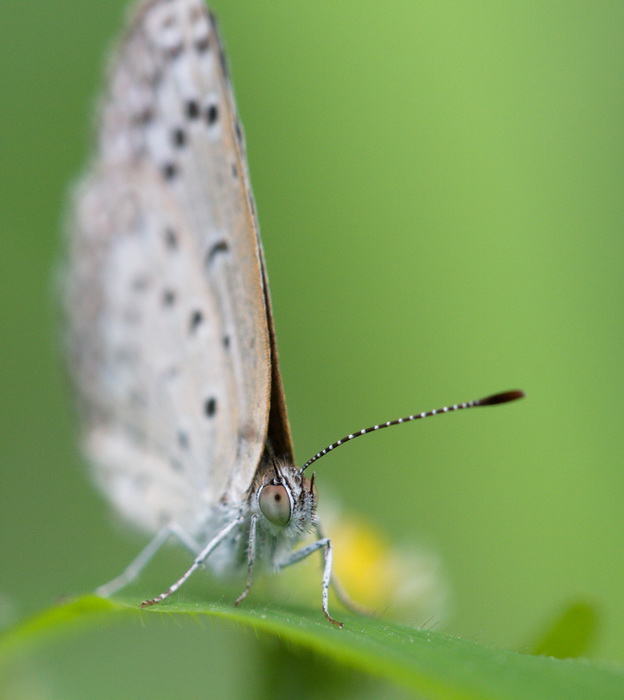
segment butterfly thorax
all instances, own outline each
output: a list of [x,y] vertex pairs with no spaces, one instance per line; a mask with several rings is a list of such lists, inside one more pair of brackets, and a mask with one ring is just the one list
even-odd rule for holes
[[231,536],[217,548],[210,560],[210,568],[219,575],[237,574],[247,566],[250,534],[253,518],[256,529],[255,543],[257,563],[262,567],[276,569],[292,550],[293,546],[315,527],[316,521],[317,493],[314,483],[314,476],[308,480],[298,467],[273,461],[260,465],[247,492],[243,506],[236,506],[223,499],[217,509],[213,510],[204,527],[202,537],[207,541],[228,523],[240,518],[240,526],[233,531]]
[[271,463],[259,466],[247,496],[249,519],[255,516],[257,529],[257,546],[259,550],[259,559],[276,566],[291,552],[293,545],[313,529],[316,521],[317,494],[314,484],[314,475],[311,480],[306,478],[298,467],[280,463],[275,460]]

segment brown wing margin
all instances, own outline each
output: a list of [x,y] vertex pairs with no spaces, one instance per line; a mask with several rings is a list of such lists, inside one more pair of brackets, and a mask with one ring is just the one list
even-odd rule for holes
[[273,318],[270,295],[263,250],[260,245],[260,254],[264,292],[270,341],[271,363],[271,391],[269,420],[267,436],[267,451],[272,452],[276,457],[286,460],[289,464],[294,465],[294,452],[287,413],[286,402],[280,370],[275,329]]
[[244,134],[237,116],[233,91],[230,79],[230,75],[216,16],[208,9],[209,22],[216,37],[225,95],[229,103],[233,130],[236,135],[236,146],[238,150],[238,164],[240,168],[242,181],[246,192],[248,214],[253,227],[255,246],[259,262],[264,311],[267,334],[269,356],[267,360],[271,365],[268,380],[270,384],[268,400],[268,422],[264,424],[264,443],[256,469],[264,467],[273,456],[286,459],[292,463],[292,445],[277,357],[277,350],[264,259],[248,170]]
[[[259,227],[254,206],[250,205],[250,214],[254,223],[262,277],[262,283],[266,312],[271,362],[271,377],[270,406],[265,449],[259,466],[266,464],[267,459],[273,456],[284,460],[294,466],[294,453],[287,412],[286,403],[279,365],[276,335],[273,319],[271,301],[263,249],[259,232]],[[208,10],[209,20],[218,39],[222,72],[227,84],[229,99],[233,105],[234,101],[229,78],[229,69],[223,49],[223,44],[219,32],[218,22],[213,12]],[[241,153],[241,164],[247,169],[244,140],[239,124],[240,136],[239,145]],[[249,176],[245,171],[245,182],[249,184]],[[237,114],[234,108],[231,113]],[[249,197],[253,196],[248,192]]]

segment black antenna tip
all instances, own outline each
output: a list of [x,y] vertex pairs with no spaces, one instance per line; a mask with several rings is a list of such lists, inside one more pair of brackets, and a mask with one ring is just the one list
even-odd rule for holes
[[511,402],[525,397],[525,393],[521,390],[511,390],[509,391],[503,392],[492,395],[479,400],[478,403],[479,406],[487,406]]

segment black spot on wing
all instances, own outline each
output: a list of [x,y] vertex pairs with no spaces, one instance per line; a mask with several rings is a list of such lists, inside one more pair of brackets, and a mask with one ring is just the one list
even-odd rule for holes
[[166,50],[166,54],[167,58],[171,60],[175,60],[179,58],[184,51],[184,44],[181,40],[180,42],[173,45]]
[[204,413],[208,418],[212,418],[216,414],[217,406],[217,402],[215,398],[211,397],[206,400],[204,404]]
[[176,128],[172,131],[171,138],[173,145],[177,148],[183,148],[187,143],[188,138],[185,130],[181,128]]
[[204,36],[199,38],[195,41],[195,48],[197,52],[201,54],[209,51],[210,47],[210,42],[208,34]]
[[216,256],[220,254],[226,253],[229,251],[229,247],[227,241],[223,239],[221,239],[214,244],[209,250],[206,256],[206,263],[209,267],[213,263]]
[[203,323],[204,319],[203,313],[199,310],[194,310],[191,315],[190,322],[190,332],[192,333],[196,332],[199,326]]
[[200,110],[199,103],[195,99],[191,99],[186,102],[185,108],[185,112],[186,116],[189,120],[193,120],[197,119],[200,115]]
[[179,430],[177,436],[178,444],[181,449],[187,450],[189,447],[189,438],[187,433],[183,430]]
[[219,118],[219,112],[217,104],[210,104],[206,110],[206,120],[209,127],[214,126],[217,122]]
[[140,126],[146,126],[153,122],[155,116],[155,112],[151,106],[146,106],[134,116],[134,122]]
[[164,233],[166,246],[171,250],[176,250],[178,247],[178,241],[177,236],[175,232],[172,228],[167,228]]
[[173,306],[176,300],[176,295],[174,291],[170,289],[164,289],[162,296],[162,301],[163,305],[169,307]]
[[176,164],[172,162],[167,162],[162,167],[162,174],[164,179],[168,181],[172,181],[177,177],[178,173],[178,168]]
[[239,121],[235,119],[234,125],[236,138],[242,150],[244,144],[243,143],[243,139],[242,128]]

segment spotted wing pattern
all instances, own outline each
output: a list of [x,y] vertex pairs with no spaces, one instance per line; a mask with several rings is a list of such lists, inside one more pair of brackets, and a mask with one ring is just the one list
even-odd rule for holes
[[136,6],[121,46],[113,56],[98,122],[96,151],[89,170],[74,194],[65,303],[68,320],[68,353],[83,423],[83,442],[97,481],[121,512],[149,532],[174,519],[192,533],[198,531],[207,512],[220,499],[241,500],[265,449],[273,374],[275,415],[270,419],[283,452],[291,447],[277,363],[271,364],[272,326],[262,256],[241,133],[215,22],[200,0],[147,0]]

